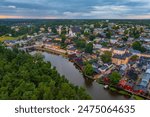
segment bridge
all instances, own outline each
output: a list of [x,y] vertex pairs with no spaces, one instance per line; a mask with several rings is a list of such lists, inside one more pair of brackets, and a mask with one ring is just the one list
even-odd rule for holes
[[22,50],[26,52],[34,51],[36,46],[32,45],[33,46],[28,46],[21,48],[18,49],[21,50]]

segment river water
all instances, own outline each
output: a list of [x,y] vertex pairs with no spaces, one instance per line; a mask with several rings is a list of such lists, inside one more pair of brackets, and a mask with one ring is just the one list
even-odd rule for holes
[[[68,60],[68,59],[63,57],[59,55],[56,55],[45,52],[41,52],[42,55],[44,55],[44,60],[47,61],[51,62],[52,66],[55,66],[57,70],[60,74],[65,76],[69,81],[71,83],[75,85],[80,86],[86,89],[87,93],[91,96],[93,100],[122,100],[129,99],[121,95],[117,94],[116,94],[113,92],[111,92],[103,88],[103,85],[99,84],[95,81],[92,81],[88,79],[85,79],[82,74],[74,65],[73,63]],[[32,54],[36,53],[36,51],[35,51],[30,54]]]

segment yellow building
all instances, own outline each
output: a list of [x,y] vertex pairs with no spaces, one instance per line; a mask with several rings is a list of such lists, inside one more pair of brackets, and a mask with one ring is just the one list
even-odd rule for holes
[[114,49],[113,52],[113,54],[123,55],[124,54],[128,51],[127,50],[123,48],[117,48],[119,49]]
[[122,55],[114,54],[116,55],[113,55],[112,59],[112,63],[117,64],[115,65],[128,64],[129,60],[131,56],[131,54],[130,53],[126,53]]

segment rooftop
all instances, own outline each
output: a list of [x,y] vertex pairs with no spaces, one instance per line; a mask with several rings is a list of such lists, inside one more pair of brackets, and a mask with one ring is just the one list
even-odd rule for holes
[[126,53],[122,55],[117,54],[113,55],[113,58],[122,59],[126,59],[126,58],[131,56],[133,54],[129,53]]

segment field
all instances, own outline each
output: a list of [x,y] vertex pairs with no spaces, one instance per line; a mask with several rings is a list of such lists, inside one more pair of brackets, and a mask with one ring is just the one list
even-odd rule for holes
[[19,38],[15,37],[17,38],[14,37],[6,36],[1,36],[0,39],[1,42],[7,40],[15,40]]

